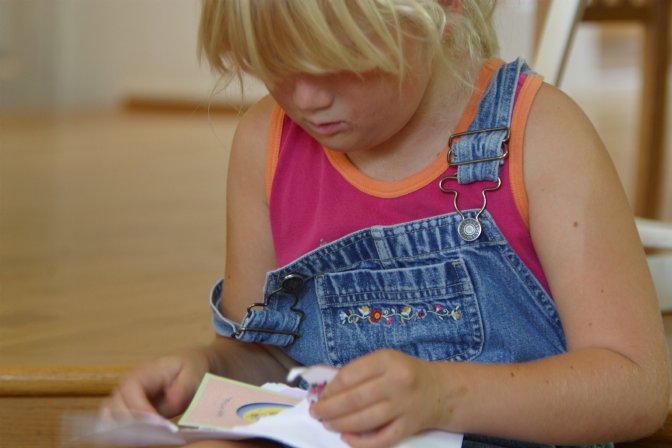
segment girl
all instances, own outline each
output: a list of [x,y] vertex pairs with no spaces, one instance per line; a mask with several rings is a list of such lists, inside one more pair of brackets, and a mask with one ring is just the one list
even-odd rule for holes
[[665,418],[669,397],[667,353],[655,294],[627,201],[601,141],[579,108],[561,92],[544,83],[520,60],[507,64],[495,58],[497,46],[492,24],[492,2],[481,0],[204,0],[199,44],[210,65],[226,76],[250,73],[264,81],[271,94],[243,115],[233,142],[229,173],[226,276],[211,294],[217,338],[209,346],[184,351],[144,364],[121,384],[106,406],[113,410],[146,410],[172,416],[183,411],[205,371],[252,382],[281,381],[292,365],[325,363],[342,368],[310,411],[354,447],[385,447],[428,427],[468,434],[464,444],[507,446],[548,445],[583,445],[638,438],[657,430]]

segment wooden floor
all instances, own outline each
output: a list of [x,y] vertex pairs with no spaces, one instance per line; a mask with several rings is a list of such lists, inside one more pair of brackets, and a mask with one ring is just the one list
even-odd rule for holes
[[[210,285],[222,274],[225,248],[225,181],[228,147],[237,118],[234,113],[188,113],[97,112],[48,116],[0,117],[0,447],[57,447],[60,441],[60,417],[64,410],[93,409],[127,369],[143,360],[181,346],[204,342],[211,337],[207,301]],[[666,330],[672,344],[672,316],[665,316]]]
[[212,337],[207,301],[210,285],[223,274],[225,245],[225,181],[228,147],[236,121],[235,113],[208,115],[200,112],[177,114],[99,112],[50,116],[0,117],[0,447],[61,447],[61,419],[64,413],[95,409],[125,372],[139,362],[181,346],[206,342]]
[[227,167],[227,149],[235,123],[235,115],[157,114],[90,113],[86,114],[0,119],[0,276],[0,366],[132,364],[176,346],[207,340],[210,334],[207,303],[209,285],[223,274],[225,243],[225,175]]

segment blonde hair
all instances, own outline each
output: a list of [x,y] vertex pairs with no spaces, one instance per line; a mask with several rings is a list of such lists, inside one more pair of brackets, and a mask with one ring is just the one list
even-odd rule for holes
[[296,73],[327,74],[341,71],[360,72],[377,69],[403,78],[407,67],[403,44],[409,39],[425,43],[435,55],[440,55],[457,76],[461,77],[460,64],[467,61],[492,57],[499,51],[492,20],[494,0],[465,0],[454,2],[455,6],[447,6],[448,0],[203,0],[198,43],[200,54],[205,57],[211,68],[228,78],[248,73],[258,78],[267,85],[271,85],[285,75]]

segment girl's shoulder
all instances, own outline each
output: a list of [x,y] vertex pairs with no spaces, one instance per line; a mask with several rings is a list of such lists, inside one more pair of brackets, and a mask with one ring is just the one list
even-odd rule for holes
[[264,180],[266,176],[266,162],[269,134],[269,127],[275,107],[275,101],[268,95],[246,110],[239,120],[236,129],[231,146],[229,161],[227,183],[232,194],[237,194],[244,190],[248,198],[253,197],[265,202],[265,195]]
[[586,168],[593,168],[595,155],[604,155],[605,149],[595,129],[587,116],[578,104],[563,91],[547,83],[543,83],[532,102],[525,130],[525,180],[539,176],[543,181],[550,171],[559,175],[569,175],[573,169],[575,174]]
[[543,81],[532,102],[528,124],[528,130],[537,131],[541,136],[550,132],[558,132],[564,134],[569,131],[576,132],[593,130],[590,121],[579,105],[568,95],[560,89]]
[[264,97],[246,110],[240,118],[235,133],[232,150],[235,151],[241,146],[246,151],[265,151],[266,146],[269,135],[269,126],[276,103],[269,95]]

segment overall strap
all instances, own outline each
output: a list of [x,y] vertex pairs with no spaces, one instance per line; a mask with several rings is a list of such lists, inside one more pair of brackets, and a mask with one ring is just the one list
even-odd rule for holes
[[508,153],[507,144],[510,134],[510,129],[513,106],[517,90],[518,80],[521,73],[532,72],[523,59],[519,58],[514,61],[501,66],[489,84],[479,104],[476,116],[470,125],[467,131],[451,136],[448,143],[449,147],[448,158],[449,165],[457,165],[457,179],[460,184],[467,184],[479,181],[498,181],[500,167]]

